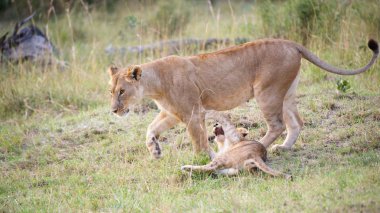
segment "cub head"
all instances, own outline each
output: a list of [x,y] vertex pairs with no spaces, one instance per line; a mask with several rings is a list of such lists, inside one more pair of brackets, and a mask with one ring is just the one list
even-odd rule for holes
[[246,128],[240,127],[238,128],[236,128],[236,129],[239,134],[240,139],[243,140],[244,140],[249,133],[249,132]]
[[[223,143],[225,139],[225,135],[224,131],[222,127],[223,126],[218,123],[217,122],[214,126],[213,133],[215,134],[215,138],[216,142],[221,143]],[[239,137],[241,141],[245,140],[247,135],[248,135],[249,131],[245,128],[239,127],[241,128],[236,128],[236,130],[239,135]]]
[[140,85],[140,81],[142,73],[142,70],[140,66],[131,66],[125,69],[116,67],[117,66],[112,66],[107,70],[110,76],[111,94],[111,111],[116,114],[120,116],[126,115],[129,111],[129,107],[139,101],[142,97],[142,88]]

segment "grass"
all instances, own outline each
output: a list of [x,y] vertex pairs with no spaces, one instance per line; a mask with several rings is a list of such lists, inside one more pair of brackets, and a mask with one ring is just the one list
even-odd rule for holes
[[[106,67],[112,62],[124,65],[152,60],[166,54],[150,53],[141,56],[129,55],[106,56],[103,49],[109,44],[124,46],[151,43],[161,38],[211,37],[228,38],[243,37],[256,38],[276,36],[262,25],[264,21],[259,13],[262,7],[277,8],[266,5],[258,5],[248,1],[216,3],[213,17],[206,3],[200,4],[188,1],[179,5],[180,10],[188,10],[192,16],[182,27],[169,34],[157,33],[159,22],[151,22],[160,4],[148,4],[145,9],[138,3],[121,3],[108,13],[100,7],[86,8],[78,7],[68,13],[58,14],[47,22],[38,23],[49,29],[49,36],[61,50],[60,58],[68,62],[69,68],[63,72],[53,67],[43,68],[30,64],[2,64],[0,72],[0,210],[5,212],[64,211],[193,212],[245,212],[249,211],[270,212],[316,212],[327,211],[350,212],[378,212],[380,208],[380,110],[379,62],[368,72],[357,76],[347,77],[327,74],[307,62],[303,62],[301,81],[298,90],[299,110],[306,124],[292,152],[277,154],[269,153],[269,166],[291,174],[296,179],[292,182],[270,177],[260,171],[254,174],[243,173],[231,178],[210,175],[186,174],[180,172],[180,165],[195,163],[202,164],[209,160],[203,156],[194,156],[184,125],[176,127],[161,136],[164,157],[157,161],[151,160],[144,143],[146,128],[158,112],[147,100],[127,118],[118,118],[109,114]],[[362,47],[365,43],[368,35],[379,38],[376,26],[376,16],[367,17],[362,15],[362,6],[355,2],[347,7],[333,41],[326,41],[326,32],[311,33],[307,46],[322,58],[338,66],[353,68],[365,63],[370,57],[369,51]],[[254,101],[250,101],[246,107],[239,107],[229,112],[235,125],[249,127],[251,139],[260,139],[265,133],[265,123]],[[286,24],[272,31],[278,33],[285,29],[294,40],[302,42],[296,30]],[[345,79],[352,86],[348,93],[337,93],[336,80]],[[290,10],[298,2],[294,0],[278,13],[277,19],[285,19],[287,15],[283,10]],[[5,22],[2,26],[12,26],[13,22]],[[284,3],[267,1],[275,6]],[[275,142],[280,143],[285,139],[284,135]],[[368,0],[367,5],[377,5]],[[184,50],[181,55],[191,54]],[[208,126],[210,132],[212,124],[211,120]],[[146,11],[152,12],[151,17]]]
[[[59,119],[47,119],[43,122],[32,120],[9,135],[24,142],[19,151],[10,150],[4,155],[1,166],[3,175],[0,179],[0,191],[1,209],[15,211],[31,211],[38,209],[44,211],[59,210],[64,211],[85,210],[108,211],[128,210],[139,211],[251,211],[327,211],[376,211],[380,208],[379,199],[380,186],[378,181],[380,157],[379,153],[380,143],[380,122],[376,116],[380,114],[376,105],[380,101],[380,96],[364,96],[348,95],[342,98],[326,90],[324,96],[310,96],[308,91],[300,94],[299,103],[306,125],[295,147],[295,151],[278,155],[270,154],[269,164],[276,169],[292,173],[295,178],[293,182],[272,178],[261,172],[252,175],[244,173],[232,178],[194,175],[191,177],[179,171],[180,166],[186,163],[201,163],[204,159],[192,155],[191,146],[182,126],[171,130],[164,136],[168,142],[163,141],[164,158],[158,161],[150,160],[144,142],[145,129],[157,111],[151,110],[145,114],[132,114],[127,119],[117,118],[109,114],[107,107],[99,108]],[[231,112],[232,119],[238,124],[247,117],[249,121],[258,123],[257,127],[250,128],[251,138],[259,138],[264,129],[264,124],[253,101],[249,107],[237,109]]]

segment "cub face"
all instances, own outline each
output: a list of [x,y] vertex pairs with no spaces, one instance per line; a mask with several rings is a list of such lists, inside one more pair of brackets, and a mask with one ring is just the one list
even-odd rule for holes
[[111,96],[111,111],[119,116],[126,115],[129,111],[129,107],[139,101],[142,97],[142,90],[140,87],[140,82],[142,71],[141,67],[137,66],[131,66],[126,69],[121,69],[112,65],[108,70],[110,76],[110,80],[111,90],[110,88]]
[[240,127],[236,129],[239,134],[239,136],[241,140],[244,140],[249,133],[249,132],[246,128]]
[[[218,137],[219,136],[223,136],[225,135],[224,132],[222,125],[218,123],[217,122],[214,126],[213,132],[217,139]],[[249,132],[246,128],[240,127],[235,129],[238,133],[240,138],[240,140],[244,140],[249,133]]]

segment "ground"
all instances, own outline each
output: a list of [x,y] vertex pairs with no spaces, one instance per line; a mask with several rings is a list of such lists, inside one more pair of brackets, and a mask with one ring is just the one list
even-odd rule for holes
[[[180,171],[180,165],[195,163],[203,164],[208,161],[207,157],[193,156],[190,142],[185,132],[185,126],[176,127],[161,137],[164,155],[161,160],[152,160],[144,144],[144,137],[147,126],[157,112],[154,106],[119,119],[111,114],[106,106],[62,117],[47,117],[34,119],[22,126],[16,126],[11,123],[2,126],[3,137],[14,137],[13,140],[20,141],[20,147],[2,153],[0,185],[0,209],[15,211],[51,210],[144,211],[251,211],[354,211],[375,212],[380,210],[380,186],[379,182],[380,166],[380,126],[379,95],[339,94],[322,84],[310,86],[302,85],[308,82],[301,82],[298,96],[300,112],[303,116],[305,125],[293,151],[278,154],[269,153],[269,165],[279,170],[292,174],[294,178],[292,182],[279,178],[273,178],[261,172],[253,174],[243,173],[231,178],[211,175],[192,174],[191,176]],[[266,127],[254,100],[230,112],[233,121],[239,126],[249,127],[251,139],[259,139],[265,132]],[[276,142],[282,142],[284,136]]]

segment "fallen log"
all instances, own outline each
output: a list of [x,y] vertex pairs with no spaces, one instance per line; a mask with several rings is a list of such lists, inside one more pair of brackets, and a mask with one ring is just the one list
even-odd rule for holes
[[109,55],[122,54],[120,55],[131,54],[140,54],[150,52],[159,53],[163,53],[167,55],[176,54],[185,49],[206,50],[214,48],[218,45],[225,45],[227,46],[231,44],[242,44],[250,40],[246,38],[237,38],[233,40],[227,38],[223,39],[214,38],[202,39],[187,38],[187,39],[174,40],[160,41],[152,44],[136,46],[124,47],[115,47],[111,44],[105,48],[105,52]]

